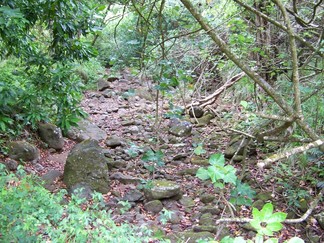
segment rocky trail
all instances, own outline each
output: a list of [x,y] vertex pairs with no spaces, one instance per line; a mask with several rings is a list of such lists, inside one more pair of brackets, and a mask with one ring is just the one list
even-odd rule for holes
[[[169,103],[161,101],[159,110],[161,117],[158,130],[154,128],[156,105],[154,99],[148,91],[145,84],[125,73],[122,77],[99,81],[97,91],[87,91],[82,102],[82,107],[90,115],[88,119],[80,123],[78,128],[71,129],[64,140],[64,147],[60,149],[47,148],[42,141],[38,141],[37,147],[41,148],[40,158],[37,163],[29,163],[26,167],[29,171],[42,176],[45,181],[45,187],[54,192],[61,188],[66,188],[66,182],[74,184],[69,190],[73,190],[81,186],[86,188],[81,195],[88,197],[91,192],[91,187],[104,193],[106,204],[106,209],[111,209],[113,218],[117,224],[126,222],[140,226],[147,226],[158,232],[167,235],[175,242],[183,237],[184,242],[192,242],[201,237],[216,237],[221,238],[227,235],[238,236],[247,235],[252,236],[256,233],[246,225],[241,225],[234,223],[223,226],[215,225],[215,220],[229,215],[229,210],[221,201],[217,192],[210,181],[202,181],[195,176],[198,168],[209,165],[208,159],[211,154],[218,153],[224,153],[229,157],[236,152],[235,148],[227,148],[231,136],[229,132],[220,125],[221,118],[195,111],[196,118],[181,120],[165,118],[161,115],[169,110]],[[263,172],[255,168],[255,164],[262,155],[260,151],[251,148],[248,167],[250,172],[245,180],[258,192],[255,201],[255,206],[264,204],[269,201],[281,201],[280,193],[273,190],[272,182],[263,183]],[[90,175],[81,170],[75,180],[79,182],[65,180],[63,174],[66,163],[72,164],[84,157],[88,159],[85,167],[97,160],[103,160],[109,167],[108,178],[103,175],[106,171],[100,167],[90,167],[97,171]],[[280,239],[284,239],[293,235],[304,233],[301,229],[288,225],[281,232]],[[242,206],[237,208],[236,217],[250,217],[250,208]],[[320,239],[322,232],[317,224],[312,231],[315,238]],[[204,153],[198,155],[193,152],[197,144],[203,144]],[[219,114],[232,112],[224,105],[216,107]],[[239,175],[242,168],[241,163],[234,163]],[[141,158],[151,150],[151,156],[145,161]],[[81,142],[90,138],[97,142]],[[80,182],[83,177],[88,177],[84,183]],[[71,166],[68,170],[80,170]],[[165,216],[172,211],[170,218]],[[238,115],[233,115],[232,119],[236,119]],[[87,187],[87,183],[93,186]]]

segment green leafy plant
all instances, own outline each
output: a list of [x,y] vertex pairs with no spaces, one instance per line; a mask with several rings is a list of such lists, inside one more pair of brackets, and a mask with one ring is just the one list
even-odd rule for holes
[[153,178],[154,178],[154,173],[156,169],[157,166],[162,167],[160,166],[164,166],[164,160],[163,162],[164,154],[161,150],[155,151],[154,151],[151,149],[147,151],[143,154],[142,160],[144,163],[144,167],[151,173]]
[[243,183],[239,180],[237,180],[235,186],[231,191],[231,197],[229,201],[233,204],[236,205],[245,205],[249,206],[252,205],[252,199],[255,197],[256,193],[248,184],[244,183]]
[[119,201],[118,204],[120,205],[120,209],[119,207],[121,214],[123,214],[130,210],[132,206],[131,205],[127,200],[125,201]]
[[103,196],[99,193],[94,193],[90,204],[83,198],[79,198],[76,194],[72,194],[70,200],[65,200],[66,191],[62,190],[56,194],[52,194],[43,187],[37,177],[26,174],[21,166],[19,166],[16,174],[11,173],[7,173],[4,165],[0,162],[0,242],[42,242],[46,241],[53,242],[99,242],[103,241],[108,242],[124,242],[137,242],[139,243],[152,241],[152,232],[143,226],[139,229],[128,224],[122,224],[118,227],[112,219],[111,212],[105,210],[105,204]]
[[199,143],[194,150],[194,154],[198,155],[198,156],[206,153],[206,151],[203,147],[203,144],[201,143]]
[[217,188],[224,189],[226,183],[235,184],[237,179],[236,174],[235,176],[236,170],[233,166],[229,165],[225,165],[225,160],[224,155],[220,154],[212,154],[209,159],[209,163],[211,164],[207,169],[203,168],[199,168],[196,174],[197,177],[203,180],[207,180],[210,179],[215,187]]
[[171,219],[173,212],[168,210],[165,208],[163,208],[160,214],[160,220],[163,225],[164,225]]

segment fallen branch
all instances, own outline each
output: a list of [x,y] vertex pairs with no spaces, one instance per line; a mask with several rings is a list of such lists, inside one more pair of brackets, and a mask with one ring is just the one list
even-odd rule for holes
[[223,86],[222,86],[218,89],[212,94],[204,98],[194,102],[186,107],[186,109],[187,109],[193,106],[197,106],[204,107],[206,106],[214,103],[222,92],[233,85],[234,83],[238,81],[243,77],[246,75],[244,74],[246,73],[242,72],[238,74],[226,81]]
[[[282,222],[285,223],[289,223],[287,224],[294,223],[300,223],[304,221],[310,216],[312,212],[318,204],[323,195],[324,191],[324,188],[321,189],[321,190],[312,202],[309,208],[303,216],[297,219],[287,219]],[[254,219],[246,218],[224,218],[216,220],[216,224],[223,223],[230,223],[234,222],[241,223],[248,223],[252,221]]]
[[279,154],[272,155],[272,156],[266,159],[262,162],[260,162],[256,165],[261,169],[266,167],[271,163],[275,162],[281,159],[290,157],[292,155],[299,153],[301,153],[315,147],[318,147],[324,144],[324,140],[319,139],[315,141],[299,147],[294,148],[289,151],[284,152]]

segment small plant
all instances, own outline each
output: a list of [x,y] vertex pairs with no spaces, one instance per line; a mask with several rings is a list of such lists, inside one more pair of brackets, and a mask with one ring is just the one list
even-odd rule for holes
[[168,221],[169,220],[171,219],[173,212],[168,210],[165,208],[163,208],[160,214],[160,220],[163,225],[165,225]]
[[[252,205],[252,198],[256,195],[249,185],[245,184],[238,180],[236,174],[236,170],[233,166],[229,165],[225,165],[225,157],[221,154],[214,154],[210,156],[209,161],[210,165],[207,169],[203,168],[199,168],[196,174],[197,177],[203,180],[211,180],[215,188],[220,188],[220,194],[221,198],[225,201],[227,205],[231,208],[230,203],[237,205]],[[226,184],[232,185],[231,196],[229,203],[224,196],[224,192]]]
[[157,166],[162,167],[160,166],[164,166],[164,162],[163,159],[164,155],[162,151],[161,150],[155,151],[154,151],[151,149],[147,151],[143,154],[142,160],[144,163],[144,167],[152,174],[153,180],[154,178],[154,173],[156,169]]
[[127,200],[125,201],[119,201],[118,204],[121,205],[119,209],[120,209],[121,214],[123,214],[130,210],[132,206],[131,205]]
[[198,155],[198,156],[206,153],[206,151],[203,147],[203,143],[198,143],[200,144],[197,144],[196,148],[194,150],[194,154]]

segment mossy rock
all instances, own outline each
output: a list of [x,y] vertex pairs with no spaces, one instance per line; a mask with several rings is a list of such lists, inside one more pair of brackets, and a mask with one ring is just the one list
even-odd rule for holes
[[149,201],[162,199],[173,198],[181,198],[181,193],[180,186],[174,182],[165,180],[154,180],[152,183],[152,187],[144,190],[145,198]]
[[96,140],[87,140],[77,145],[70,151],[64,169],[63,180],[66,185],[69,189],[78,184],[82,183],[88,185],[93,190],[103,193],[107,193],[109,190],[108,164],[108,159],[104,155],[101,148]]

